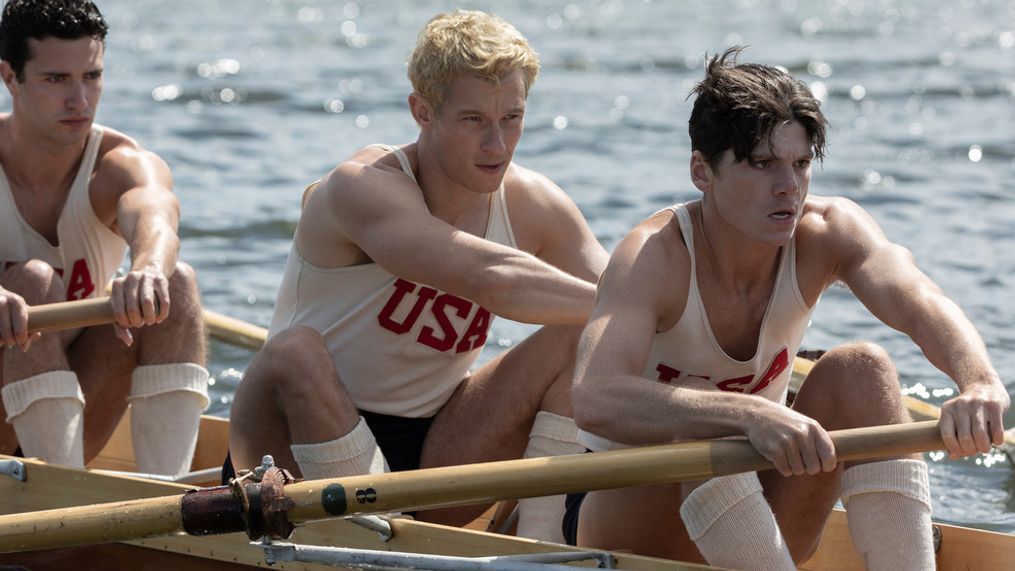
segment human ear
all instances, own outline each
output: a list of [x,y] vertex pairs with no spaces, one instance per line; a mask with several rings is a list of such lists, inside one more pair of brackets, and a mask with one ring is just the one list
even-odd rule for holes
[[712,186],[715,174],[712,170],[711,165],[704,155],[700,151],[694,150],[691,156],[689,168],[692,182],[698,189],[704,193],[709,191]]
[[13,69],[7,61],[0,61],[0,75],[9,92],[11,92],[12,96],[15,94],[15,83],[17,83],[17,77]]
[[414,119],[421,129],[427,129],[432,123],[434,114],[428,102],[417,92],[414,92],[409,95],[408,100],[410,111]]

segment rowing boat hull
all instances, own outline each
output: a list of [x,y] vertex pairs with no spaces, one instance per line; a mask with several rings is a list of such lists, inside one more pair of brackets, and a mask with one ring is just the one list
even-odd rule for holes
[[[394,537],[383,543],[377,533],[343,520],[320,521],[298,528],[292,539],[293,543],[456,556],[486,556],[570,550],[574,548],[468,529],[454,528],[401,519],[392,520]],[[131,545],[103,546],[38,553],[0,555],[0,565],[74,561],[76,566],[89,567],[83,558],[94,555],[102,558],[96,565],[108,569],[135,567],[140,557],[146,568],[158,568],[156,554],[163,554],[162,568],[195,570],[264,565],[262,550],[252,547],[243,533],[209,537],[174,536],[133,541]],[[189,486],[66,468],[24,459],[27,477],[24,483],[0,474],[0,515],[181,493]],[[940,524],[942,539],[937,566],[942,569],[1001,569],[1011,565],[1011,554],[1015,552],[1015,536]],[[818,553],[800,569],[841,570],[864,569],[850,542],[844,514],[837,509],[828,521]],[[204,416],[193,466],[197,470],[221,465],[228,445],[228,421]],[[124,417],[110,442],[89,467],[93,469],[131,471],[134,467],[128,415]],[[616,553],[619,568],[654,570],[702,569],[708,567]],[[279,569],[330,569],[322,566],[278,563]]]
[[[403,519],[393,519],[394,534],[390,541],[383,543],[377,533],[343,520],[317,522],[298,528],[291,540],[296,543],[455,556],[482,556],[545,552],[572,549],[551,544],[472,530],[446,527]],[[15,513],[179,493],[188,486],[58,467],[31,460],[24,460],[27,478],[23,483],[0,475],[0,513]],[[146,568],[159,559],[153,551],[138,551],[142,548],[183,555],[194,561],[186,563],[190,571],[197,571],[203,568],[221,568],[224,563],[240,566],[264,566],[263,555],[242,533],[207,537],[176,536],[139,540],[122,549],[111,547],[89,548],[101,555],[103,568],[116,568],[117,557],[135,561],[143,552]],[[1015,536],[941,524],[942,542],[937,565],[942,569],[1001,569],[1011,564],[1010,555],[1015,552]],[[850,570],[863,568],[850,543],[843,512],[835,511],[830,519],[817,555],[800,568],[817,570]],[[617,553],[619,567],[625,569],[663,570],[702,569],[706,567]],[[0,556],[0,564],[21,564],[59,557],[79,563],[88,552],[80,548],[56,553],[30,554],[11,554]],[[303,564],[280,564],[279,569],[322,569],[326,567]],[[171,557],[165,568],[179,568],[181,560]]]

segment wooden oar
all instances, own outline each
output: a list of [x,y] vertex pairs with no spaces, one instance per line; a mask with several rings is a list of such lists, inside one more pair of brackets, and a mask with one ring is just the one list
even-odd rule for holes
[[43,332],[104,324],[113,322],[113,315],[112,308],[108,296],[90,299],[33,306],[28,308],[29,320],[28,327],[30,332]]
[[[108,296],[81,300],[31,306],[29,310],[29,332],[45,332],[113,323],[112,309]],[[267,329],[204,308],[203,318],[208,329],[209,334],[228,343],[256,350],[264,344],[267,336]]]
[[[458,506],[579,491],[694,480],[772,467],[747,441],[719,440],[636,448],[580,455],[538,458],[295,483],[278,489],[280,495],[264,496],[265,484],[243,484],[245,499],[229,486],[200,490],[191,494],[0,516],[0,553],[138,539],[183,531],[195,535],[246,531],[253,537],[261,536],[263,528],[245,529],[245,522],[267,522],[268,529],[286,529],[285,525],[274,525],[273,514],[284,513],[292,524],[331,517]],[[902,425],[871,427],[830,432],[840,461],[890,457],[944,448],[935,421]],[[244,513],[244,507],[254,503],[269,506],[264,512]]]
[[228,343],[254,350],[260,349],[266,341],[267,335],[267,329],[241,320],[230,317],[208,309],[203,309],[203,316],[209,335]]

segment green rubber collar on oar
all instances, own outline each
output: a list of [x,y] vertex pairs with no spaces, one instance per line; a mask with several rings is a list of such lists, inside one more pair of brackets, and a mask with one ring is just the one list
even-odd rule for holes
[[343,486],[339,484],[328,484],[322,492],[321,499],[322,506],[325,512],[332,516],[340,516],[347,513],[348,508],[345,490]]

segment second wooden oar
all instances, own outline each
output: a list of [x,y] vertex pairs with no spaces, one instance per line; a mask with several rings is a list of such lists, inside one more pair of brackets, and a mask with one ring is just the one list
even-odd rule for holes
[[[694,480],[772,467],[747,441],[720,440],[645,447],[579,455],[506,461],[295,483],[283,487],[266,481],[200,490],[184,495],[0,516],[0,553],[128,540],[180,532],[202,535],[243,531],[256,538],[264,534],[286,535],[270,531],[291,529],[291,524],[333,517],[447,507],[581,491]],[[944,449],[935,421],[900,425],[831,431],[839,461],[881,458]],[[261,505],[262,511],[246,511],[251,505]]]

